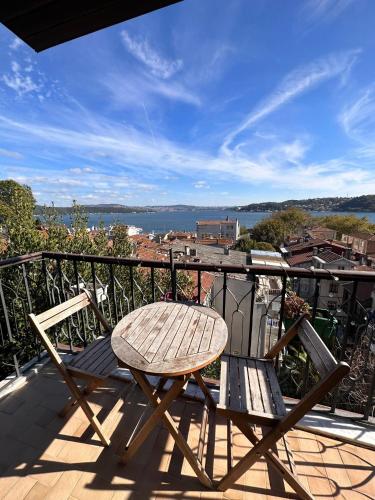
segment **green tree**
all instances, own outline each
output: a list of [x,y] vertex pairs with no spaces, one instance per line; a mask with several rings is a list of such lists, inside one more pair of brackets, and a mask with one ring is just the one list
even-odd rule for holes
[[273,246],[277,246],[281,244],[288,235],[301,232],[306,225],[311,221],[311,218],[307,212],[298,208],[289,208],[273,214],[269,217],[257,223],[254,227],[252,233],[254,239],[260,242],[265,242],[269,243]]
[[37,229],[33,214],[35,206],[35,201],[30,187],[18,183],[12,180],[4,180],[0,182],[0,222],[5,232],[5,237],[7,241],[3,249],[3,254],[8,257],[40,250],[43,240],[43,236]]
[[311,221],[311,216],[305,211],[296,207],[292,207],[285,210],[283,210],[274,214],[272,217],[284,223],[287,229],[291,233],[297,233],[305,226]]
[[249,253],[253,250],[258,250],[275,251],[275,249],[270,243],[264,242],[259,242],[252,239],[242,239],[237,241],[235,248],[236,250],[244,252]]
[[319,217],[314,218],[314,223],[325,226],[329,228],[337,231],[337,237],[341,238],[342,234],[350,234],[354,232],[366,232],[375,233],[375,225],[369,221],[368,217],[359,217],[353,214],[349,215],[331,215]]
[[269,243],[274,246],[278,246],[285,238],[288,231],[287,227],[284,222],[276,218],[270,217],[258,223],[254,226],[252,233],[253,238],[258,241],[263,241]]
[[254,241],[254,250],[272,251],[276,251],[275,250],[274,246],[267,242],[260,242]]
[[240,235],[242,236],[249,235],[249,229],[245,226],[241,225],[240,228]]

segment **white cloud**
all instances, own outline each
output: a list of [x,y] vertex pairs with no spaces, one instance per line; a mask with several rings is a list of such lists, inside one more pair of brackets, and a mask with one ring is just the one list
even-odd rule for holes
[[70,168],[69,171],[70,172],[74,174],[79,175],[83,174],[90,173],[94,172],[94,169],[90,167],[73,167],[75,168]]
[[321,22],[327,23],[332,21],[340,15],[352,4],[353,4],[354,0],[308,0],[303,6],[301,12],[302,15],[309,24],[312,25]]
[[19,74],[13,75],[15,76],[3,75],[2,79],[5,84],[10,88],[14,90],[19,96],[35,91],[39,91],[40,88],[39,85],[34,82],[30,76],[23,77]]
[[316,60],[311,63],[291,71],[268,97],[264,101],[248,114],[244,121],[226,136],[222,148],[223,152],[229,153],[229,148],[231,144],[237,136],[249,128],[298,96],[327,80],[341,75],[351,67],[358,56],[360,50],[351,50],[344,52],[335,54]]
[[17,37],[16,36],[10,44],[9,47],[11,50],[17,50],[23,43],[21,39]]
[[197,189],[209,189],[210,187],[206,181],[204,180],[200,180],[194,183],[194,187]]
[[181,59],[171,60],[163,57],[149,45],[147,38],[140,38],[136,39],[131,37],[127,31],[123,30],[121,33],[122,40],[127,50],[137,59],[150,69],[152,74],[163,79],[168,79],[177,73],[183,67],[183,63]]
[[11,63],[11,74],[5,74],[0,78],[6,85],[17,93],[20,97],[26,94],[34,92],[38,92],[42,89],[42,85],[40,81],[38,83],[34,81],[30,73],[26,74],[23,71],[19,63],[13,60]]

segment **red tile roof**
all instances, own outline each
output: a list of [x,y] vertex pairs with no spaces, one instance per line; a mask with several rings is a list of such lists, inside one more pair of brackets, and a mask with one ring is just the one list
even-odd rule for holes
[[317,247],[325,245],[329,246],[329,242],[325,240],[317,238],[313,238],[304,243],[294,244],[287,247],[287,251],[292,253],[293,254],[301,251],[306,250],[309,248]]
[[300,265],[304,263],[312,262],[313,253],[314,252],[310,251],[308,252],[302,253],[291,256],[286,258],[287,263],[292,267],[298,265]]

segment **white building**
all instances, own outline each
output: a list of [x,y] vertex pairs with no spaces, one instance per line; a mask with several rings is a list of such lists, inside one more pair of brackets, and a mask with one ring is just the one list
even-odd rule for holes
[[240,232],[240,227],[238,219],[232,220],[231,221],[228,217],[224,220],[201,220],[196,222],[196,230],[198,239],[210,238],[222,238],[231,239],[235,241],[238,239]]

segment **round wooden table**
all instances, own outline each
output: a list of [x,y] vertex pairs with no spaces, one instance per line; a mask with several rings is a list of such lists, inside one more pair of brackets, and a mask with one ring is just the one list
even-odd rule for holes
[[120,364],[150,374],[171,377],[194,372],[208,365],[218,358],[223,351],[227,342],[227,327],[221,316],[213,310],[207,307],[174,302],[156,302],[135,310],[123,318],[114,329],[112,335],[112,348],[118,359]]
[[[160,419],[164,422],[183,454],[190,464],[201,482],[208,487],[212,487],[212,482],[202,465],[200,456],[195,456],[168,411],[169,407],[181,392],[191,376],[193,375],[206,398],[205,404],[214,407],[215,405],[210,392],[204,382],[199,370],[208,365],[218,358],[226,346],[228,334],[226,323],[218,313],[207,307],[176,302],[156,302],[135,310],[123,318],[113,330],[111,344],[120,365],[128,368],[154,408],[153,412],[141,429],[128,443],[122,461],[127,462],[135,453]],[[162,400],[157,395],[158,387],[152,387],[145,374],[161,376],[163,381],[168,378],[175,379]]]

